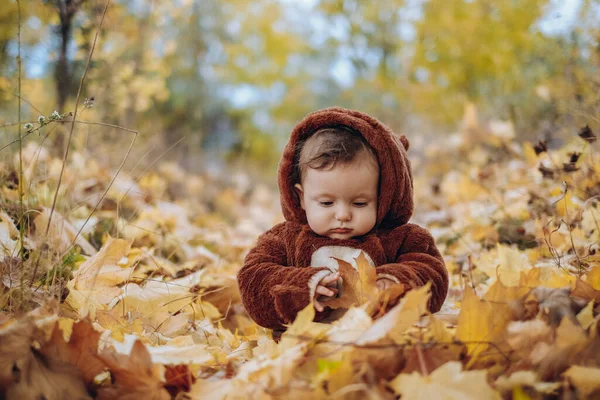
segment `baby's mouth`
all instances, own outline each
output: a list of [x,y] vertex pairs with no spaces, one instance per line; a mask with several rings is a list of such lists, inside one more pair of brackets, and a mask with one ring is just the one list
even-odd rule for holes
[[346,228],[337,228],[332,230],[333,233],[348,233],[352,231],[352,229]]

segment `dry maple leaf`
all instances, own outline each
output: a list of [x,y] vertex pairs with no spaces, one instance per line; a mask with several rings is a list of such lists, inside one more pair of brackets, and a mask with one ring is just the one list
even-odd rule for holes
[[106,350],[98,356],[106,365],[110,370],[114,383],[110,386],[99,389],[98,394],[98,399],[114,399],[133,400],[137,399],[152,400],[170,400],[171,398],[160,379],[155,373],[150,355],[143,343],[137,339],[133,346],[131,352],[128,356],[116,353],[113,349]]
[[427,303],[430,297],[430,282],[425,286],[409,291],[399,304],[394,307],[385,315],[379,319],[355,342],[360,345],[368,344],[377,342],[385,337],[391,338],[397,343],[401,343],[403,339],[402,336],[406,330],[419,320],[422,315],[427,312]]
[[478,354],[487,349],[489,345],[484,342],[496,342],[503,334],[505,329],[511,318],[512,312],[508,305],[502,304],[492,304],[479,298],[468,285],[465,290],[461,311],[458,317],[458,324],[456,332],[456,338],[461,341],[467,343],[468,353],[473,357],[471,361],[475,360]]
[[0,331],[0,399],[35,399],[44,398],[50,400],[67,399],[90,399],[80,372],[75,366],[56,358],[44,354],[36,348],[35,343],[44,343],[43,335],[29,316],[8,326]]
[[165,387],[168,392],[174,397],[180,392],[189,392],[193,383],[197,380],[192,373],[187,365],[179,365],[173,366],[169,365],[165,367],[165,381],[166,379]]
[[349,308],[352,306],[359,306],[376,300],[379,294],[376,285],[377,276],[376,269],[367,260],[362,251],[356,259],[357,270],[349,263],[343,260],[335,258],[339,266],[338,270],[343,282],[343,288],[341,297],[327,301],[327,306],[334,309],[339,308]]
[[600,368],[576,366],[572,366],[563,374],[575,387],[579,393],[583,398],[597,398],[600,394]]
[[422,376],[417,371],[410,374],[400,374],[389,384],[396,393],[401,395],[403,400],[424,399],[457,400],[500,399],[499,393],[492,389],[487,381],[487,370],[469,371],[462,371],[462,367],[461,363],[452,361],[444,364],[427,376]]
[[571,296],[584,300],[586,303],[593,300],[597,303],[600,303],[600,290],[596,290],[592,285],[579,279],[576,280],[575,288],[571,292]]
[[89,386],[97,375],[105,370],[105,365],[98,357],[98,342],[100,338],[100,333],[95,330],[89,320],[82,320],[73,325],[71,334],[68,343],[64,340],[62,331],[56,322],[50,338],[41,348],[40,352],[45,356],[71,365],[75,367],[81,372],[84,382]]

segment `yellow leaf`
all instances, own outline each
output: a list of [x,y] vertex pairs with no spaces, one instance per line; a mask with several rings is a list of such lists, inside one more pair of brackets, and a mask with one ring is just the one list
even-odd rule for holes
[[496,304],[492,305],[486,301],[482,301],[471,288],[467,286],[462,304],[461,312],[458,317],[458,324],[456,334],[456,338],[461,341],[467,343],[468,352],[472,357],[472,362],[482,352],[489,347],[486,343],[468,343],[471,342],[495,342],[503,333],[505,328],[510,321],[511,312],[507,305],[501,304]]
[[587,274],[585,280],[585,282],[592,286],[595,290],[600,290],[600,266],[596,266],[598,267],[593,267]]
[[388,336],[398,343],[402,342],[402,334],[410,327],[419,320],[419,319],[427,310],[427,305],[430,295],[430,282],[425,286],[409,291],[399,304],[394,307],[372,325],[356,342],[359,345],[373,343],[387,336]]
[[571,366],[563,375],[568,378],[578,391],[583,398],[590,398],[589,396],[600,389],[600,368],[576,366]]
[[534,150],[533,145],[529,142],[524,142],[523,145],[523,153],[527,162],[530,166],[537,166],[538,162],[538,157]]
[[496,388],[502,392],[512,391],[514,397],[515,390],[519,390],[524,386],[532,387],[538,392],[546,394],[551,394],[561,387],[561,382],[540,382],[537,373],[530,371],[518,371],[511,374],[510,377],[500,376],[496,381],[494,385]]
[[522,271],[520,275],[519,286],[531,288],[534,288],[541,285],[540,278],[541,273],[540,268],[532,268],[527,271]]
[[515,248],[499,244],[497,245],[498,253],[498,262],[499,266],[497,272],[500,280],[507,286],[518,286],[521,272],[529,270],[531,267],[529,263],[527,255]]
[[595,321],[593,313],[594,306],[594,302],[592,299],[587,305],[587,306],[582,309],[577,315],[577,319],[583,329],[588,329],[594,322]]
[[429,331],[432,340],[439,343],[443,343],[452,342],[453,338],[453,334],[450,331],[446,326],[445,322],[439,319],[435,318],[435,315],[430,317]]
[[518,286],[508,287],[503,284],[500,280],[498,280],[492,284],[484,295],[484,299],[491,302],[498,302],[498,303],[510,301],[522,298],[524,296],[530,291],[530,288],[523,286]]
[[570,190],[565,196],[556,203],[556,210],[558,215],[562,217],[566,217],[575,215],[580,208],[573,200]]
[[531,400],[531,397],[520,387],[515,387],[513,390],[513,395],[512,399],[515,400]]
[[489,399],[501,399],[500,395],[487,382],[487,370],[467,371],[462,371],[462,366],[460,362],[448,362],[435,370],[428,376],[423,376],[417,372],[410,374],[399,374],[390,384],[395,393],[401,395],[403,400],[428,400],[432,399],[447,400],[466,400]]
[[127,255],[131,248],[132,240],[118,239],[110,238],[102,247],[98,253],[88,259],[80,265],[78,269],[73,272],[73,281],[75,289],[84,290],[90,290],[97,284],[104,286],[112,286],[122,282],[129,276],[130,270],[124,270],[117,265],[121,259]]
[[321,337],[330,327],[330,325],[317,323],[313,322],[315,315],[315,311],[314,306],[311,302],[302,310],[297,314],[296,318],[283,335],[279,345],[281,349],[286,350],[292,348],[298,344],[307,341],[302,338],[304,337],[311,337],[317,339]]

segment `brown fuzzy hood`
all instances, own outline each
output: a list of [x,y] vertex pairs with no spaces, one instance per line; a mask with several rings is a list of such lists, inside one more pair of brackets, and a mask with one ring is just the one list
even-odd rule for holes
[[303,224],[307,223],[306,215],[300,205],[298,197],[294,189],[294,170],[297,163],[295,156],[298,143],[304,141],[319,129],[341,125],[347,126],[361,133],[367,142],[372,146],[376,153],[380,168],[379,192],[377,222],[376,227],[390,228],[405,224],[411,218],[413,211],[413,184],[410,164],[406,152],[409,147],[409,142],[406,137],[396,135],[386,126],[372,117],[357,111],[334,107],[316,111],[307,115],[293,130],[289,141],[285,148],[280,162],[278,176],[278,183],[283,214],[286,220],[299,222]]

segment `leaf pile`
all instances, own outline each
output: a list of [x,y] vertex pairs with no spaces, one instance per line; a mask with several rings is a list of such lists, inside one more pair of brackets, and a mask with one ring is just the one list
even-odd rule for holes
[[[155,171],[134,178],[122,173],[109,188],[114,172],[85,154],[74,153],[65,170],[58,209],[51,208],[61,162],[32,146],[25,149],[26,218],[19,222],[16,175],[0,174],[0,305],[0,398],[183,398],[398,398],[587,398],[600,396],[600,212],[597,198],[600,194],[600,164],[593,132],[588,128],[561,149],[550,151],[544,143],[521,145],[488,132],[475,145],[460,134],[430,152],[427,167],[415,166],[416,222],[427,226],[435,237],[451,274],[451,290],[441,312],[427,315],[428,287],[408,291],[399,284],[378,295],[372,268],[358,258],[358,271],[339,261],[345,284],[344,295],[330,306],[349,310],[333,324],[312,323],[315,308],[307,307],[277,342],[272,339],[271,332],[255,325],[243,311],[235,279],[245,254],[259,234],[280,220],[277,194],[241,178],[225,183],[214,178],[187,174],[173,164],[160,164]],[[18,229],[26,231],[22,244]]]

